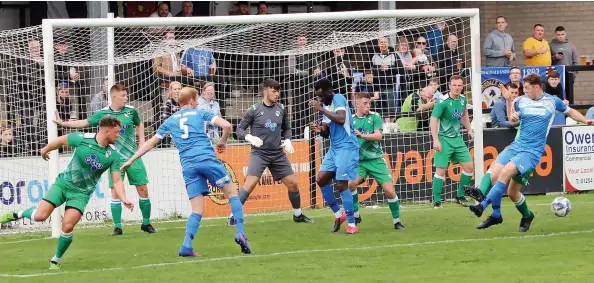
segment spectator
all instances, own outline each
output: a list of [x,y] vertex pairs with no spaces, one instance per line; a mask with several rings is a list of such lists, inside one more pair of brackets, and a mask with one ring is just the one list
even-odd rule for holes
[[13,129],[9,126],[5,126],[7,127],[0,127],[0,131],[1,135],[0,140],[0,157],[15,157],[17,154],[17,146],[15,146],[14,141]]
[[[377,85],[377,80],[374,78],[373,71],[367,68],[364,72],[364,76],[362,81],[357,84],[354,89],[354,93],[366,93],[370,96],[371,110],[376,111],[381,110],[380,105],[381,101],[379,101],[380,97],[380,89]],[[354,97],[351,97],[352,106],[354,107],[354,101],[355,101]]]
[[[168,11],[170,11],[169,6],[167,3],[163,2],[158,5],[158,10],[154,12],[149,16],[152,17],[173,17],[173,15]],[[153,35],[157,35],[161,34],[167,30],[173,30],[176,28],[174,27],[155,26],[153,27],[148,28],[148,32]]]
[[173,16],[170,12],[169,6],[167,3],[163,2],[159,4],[158,9],[158,10],[154,12],[149,16],[152,17],[173,17]]
[[186,69],[189,75],[195,79],[193,85],[199,85],[199,80],[211,81],[215,81],[216,69],[217,65],[213,55],[213,51],[191,47],[185,51],[181,57],[181,61],[182,69]]
[[269,14],[268,11],[268,6],[266,2],[262,1],[258,3],[258,10],[257,15],[260,15]]
[[398,46],[395,53],[403,66],[404,70],[403,74],[401,77],[401,85],[402,87],[400,92],[402,95],[401,100],[404,101],[407,95],[407,91],[410,89],[414,89],[413,84],[412,86],[414,71],[417,69],[416,64],[418,60],[414,57],[412,53],[409,49],[409,45],[408,41],[405,37],[401,37],[399,40]]
[[501,84],[499,87],[501,92],[501,96],[498,101],[494,103],[491,112],[491,128],[513,128],[507,117],[507,104],[513,102],[515,98],[519,96],[519,86],[512,82],[507,88]]
[[[177,82],[178,81],[174,81],[169,84],[169,87],[167,93],[167,99],[162,105],[160,109],[160,124],[164,123],[166,119],[168,119],[173,113],[177,112],[180,108],[178,101],[179,95],[181,91],[182,87],[181,83]],[[168,135],[164,137],[159,147],[171,147],[171,137]]]
[[378,82],[380,89],[380,94],[383,105],[382,106],[382,115],[384,118],[385,122],[391,122],[399,111],[400,97],[400,74],[403,73],[403,66],[400,60],[397,59],[395,54],[389,52],[387,38],[380,38],[378,42],[379,52],[372,57],[372,62]]
[[413,51],[414,61],[416,65],[416,68],[413,72],[412,80],[413,82],[411,90],[419,90],[426,85],[427,78],[428,79],[434,78],[435,74],[436,66],[431,57],[432,56],[428,56],[429,52],[428,50],[424,48],[426,45],[426,40],[422,37],[416,38],[415,45],[416,47]]
[[550,66],[552,63],[551,51],[548,42],[544,38],[544,27],[540,24],[536,24],[533,29],[533,35],[525,40],[523,44],[523,48],[525,57],[525,66]]
[[433,97],[434,98],[437,100],[442,99],[444,95],[440,91],[439,89],[440,83],[438,78],[433,78],[429,80],[429,84],[428,85],[432,87],[435,91]]
[[563,100],[565,104],[568,104],[568,102],[564,97],[563,91],[563,87],[560,83],[560,74],[556,71],[552,71],[548,73],[547,77],[547,81],[545,84],[545,93],[547,93],[551,95],[556,96],[562,100]]
[[[7,116],[8,120],[14,123],[13,127],[18,124],[20,129],[19,135],[23,135],[24,143],[30,146],[30,150],[36,154],[41,147],[41,143],[45,141],[46,137],[46,118],[44,80],[44,63],[41,54],[41,45],[38,40],[32,39],[27,44],[27,48],[28,54],[23,57],[15,57],[10,60],[7,73],[9,77],[5,82],[8,95],[7,112]],[[15,117],[17,113],[20,115],[20,120]],[[18,134],[16,138],[21,138]]]
[[351,77],[350,66],[349,62],[345,60],[344,55],[345,53],[344,48],[338,48],[333,50],[331,55],[326,57],[330,57],[321,64],[322,65],[321,69],[323,70],[325,77],[329,79],[333,83],[333,87],[334,91],[340,93],[344,95],[348,95],[348,81]]
[[193,5],[192,1],[183,1],[182,4],[182,11],[181,11],[174,16],[178,17],[192,17],[193,15]]
[[[574,44],[569,42],[566,37],[566,29],[562,26],[558,26],[555,30],[556,38],[551,41],[550,46],[552,54],[552,65],[564,65],[566,66],[579,65],[578,56],[579,58],[576,48]],[[575,81],[576,72],[566,72],[570,77],[565,77],[565,84],[569,89],[573,89],[573,84]]]
[[490,30],[483,44],[483,52],[486,58],[486,67],[503,67],[510,66],[511,62],[516,58],[516,54],[514,46],[514,42],[512,36],[506,33],[507,22],[504,16],[500,16],[496,18],[496,28]]
[[588,120],[594,119],[594,106],[592,107],[590,107],[587,112],[585,116]]
[[194,76],[194,73],[191,68],[186,67],[182,65],[180,55],[176,49],[177,47],[175,43],[175,33],[170,30],[165,32],[164,41],[170,53],[160,57],[153,58],[153,69],[159,80],[163,95],[166,96],[167,90],[171,81],[177,81],[182,83],[182,85],[193,85],[193,80],[188,79]]
[[428,49],[427,44],[427,40],[422,35],[415,40],[415,54],[417,53],[416,50],[417,49],[421,50],[423,52],[419,52],[422,53],[422,54],[431,56],[430,50]]
[[432,110],[436,100],[434,97],[435,89],[431,86],[427,86],[420,91],[416,91],[406,98],[402,106],[402,113],[419,112],[423,112],[419,124],[419,122],[416,116],[402,117],[396,120],[400,132],[416,132],[417,130],[426,131],[429,129],[429,111]]
[[68,82],[60,82],[57,87],[56,90],[57,109],[60,117],[64,117],[70,121],[77,120],[77,113],[75,107],[72,107],[72,99],[70,94],[70,90]]
[[445,45],[443,52],[439,53],[438,60],[439,70],[441,74],[441,79],[440,81],[442,85],[447,85],[449,78],[453,75],[461,75],[465,65],[465,58],[464,54],[461,54],[457,45],[458,41],[457,36],[452,34],[447,37],[446,47]]
[[239,1],[241,2],[237,2],[236,6],[239,8],[230,11],[229,14],[230,15],[249,15],[249,3],[246,1]]
[[69,87],[72,93],[72,102],[78,113],[87,113],[88,96],[82,94],[84,80],[81,77],[80,67],[70,66],[64,63],[73,61],[73,56],[69,50],[69,46],[63,35],[63,38],[59,38],[55,41],[54,50],[54,60],[59,63],[55,65],[55,75],[56,83],[61,82],[69,82]]
[[90,109],[91,113],[88,114],[90,115],[94,114],[93,113],[106,107],[109,105],[108,94],[109,85],[108,78],[109,77],[105,76],[102,81],[102,91],[96,94],[91,98]]
[[446,26],[446,22],[440,22],[432,28],[432,30],[425,34],[424,37],[428,42],[428,47],[430,52],[430,56],[434,59],[436,59],[438,55],[443,49],[443,32]]
[[[310,94],[313,93],[312,87],[316,79],[320,77],[321,73],[320,65],[318,60],[319,56],[311,53],[308,49],[308,37],[304,34],[299,34],[295,40],[294,53],[298,55],[289,55],[287,58],[287,66],[286,70],[288,77],[283,80],[292,81],[289,88],[293,91],[291,95],[292,101],[291,116],[292,114],[291,125],[293,137],[299,138],[303,138],[303,131],[308,125],[307,121],[302,117],[311,117],[312,110],[307,104],[311,98]],[[281,102],[288,106],[289,95],[281,95]]]
[[[215,99],[216,98],[215,93],[215,85],[211,82],[207,82],[202,89],[202,93],[198,100],[198,104],[197,109],[206,111],[216,116],[222,117],[221,110],[219,104]],[[217,140],[220,138],[220,135],[217,127],[213,125],[209,125],[207,133],[209,138]]]
[[516,66],[512,66],[510,70],[510,76],[509,74],[510,81],[504,87],[508,88],[513,84],[514,84],[518,86],[519,96],[520,96],[524,95],[522,79],[522,73],[520,68]]

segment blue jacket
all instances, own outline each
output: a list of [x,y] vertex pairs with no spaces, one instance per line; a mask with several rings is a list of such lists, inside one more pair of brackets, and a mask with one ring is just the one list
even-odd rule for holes
[[494,128],[512,128],[511,124],[508,120],[507,116],[506,101],[502,96],[500,100],[495,103],[492,108],[491,113],[491,127]]

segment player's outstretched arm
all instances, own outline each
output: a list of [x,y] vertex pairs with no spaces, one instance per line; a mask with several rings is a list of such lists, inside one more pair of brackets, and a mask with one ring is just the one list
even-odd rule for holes
[[139,148],[135,154],[129,159],[128,159],[120,169],[122,172],[127,170],[132,164],[135,160],[141,157],[145,154],[151,150],[160,142],[161,138],[157,133],[141,146]]
[[594,120],[589,120],[584,117],[580,112],[574,109],[570,108],[568,108],[568,110],[565,114],[565,115],[578,122],[590,125],[594,124]]
[[115,193],[117,198],[119,198],[124,205],[126,207],[132,211],[134,206],[134,204],[129,201],[126,196],[123,182],[121,176],[120,172],[118,172],[114,170],[111,174],[113,186],[114,186]]
[[219,142],[220,143],[226,143],[229,136],[232,130],[232,126],[231,123],[224,119],[219,117],[216,117],[215,121],[214,119],[214,125],[223,129],[221,138]]
[[67,135],[63,135],[55,139],[48,144],[43,148],[41,150],[41,155],[44,160],[49,160],[49,158],[48,154],[52,151],[60,148],[64,146],[68,145]]
[[83,120],[65,121],[62,120],[59,115],[58,111],[56,111],[55,114],[55,118],[53,122],[62,127],[77,128],[83,128],[91,126],[87,119]]

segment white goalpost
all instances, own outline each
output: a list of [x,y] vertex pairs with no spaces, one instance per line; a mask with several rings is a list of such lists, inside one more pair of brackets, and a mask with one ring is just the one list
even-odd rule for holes
[[[281,82],[280,102],[287,107],[290,118],[295,152],[289,159],[298,178],[303,207],[321,208],[325,205],[315,182],[315,175],[329,143],[310,133],[308,125],[322,118],[306,105],[314,97],[312,84],[325,77],[333,82],[335,91],[345,95],[354,108],[354,95],[367,91],[374,99],[372,109],[384,117],[384,153],[393,175],[400,200],[408,205],[426,205],[431,203],[432,157],[432,141],[426,122],[429,112],[415,115],[407,110],[424,94],[424,88],[433,82],[441,93],[448,93],[447,84],[450,75],[463,75],[466,84],[465,95],[472,100],[474,139],[472,144],[476,181],[484,174],[483,154],[480,35],[479,9],[447,9],[443,10],[385,10],[320,13],[180,18],[134,18],[54,19],[44,20],[42,26],[0,33],[0,64],[5,64],[7,71],[2,74],[7,108],[0,110],[8,113],[0,128],[12,130],[14,142],[23,146],[0,159],[1,213],[37,205],[69,160],[72,149],[51,152],[49,163],[43,163],[37,150],[51,140],[74,131],[92,131],[96,129],[72,129],[57,127],[52,121],[57,110],[63,120],[87,119],[99,106],[104,107],[110,102],[103,90],[119,82],[128,88],[128,104],[136,108],[144,123],[146,138],[152,136],[163,121],[176,110],[174,81],[200,89],[203,106],[227,119],[236,127],[248,108],[261,100],[259,85],[267,77]],[[177,151],[172,141],[164,140],[160,147],[143,157],[149,179],[149,193],[152,204],[152,219],[176,219],[187,215],[189,207]],[[266,172],[245,206],[247,214],[287,211],[291,208],[285,188]],[[82,219],[83,224],[111,225],[110,192],[105,173],[89,203]],[[249,144],[233,136],[226,153],[216,156],[223,161],[237,187],[243,184],[250,152]],[[62,207],[45,223],[17,222],[7,226],[7,231],[26,231],[30,228],[51,229],[54,238],[60,235]],[[207,201],[205,217],[226,216],[229,212],[227,201],[219,190],[213,187]],[[382,203],[386,200],[376,182],[371,179],[360,187],[361,205]],[[449,180],[444,188],[445,199],[452,199],[461,170],[453,165],[448,171]],[[122,213],[124,222],[141,220],[140,211]],[[130,201],[138,202],[136,191],[125,179],[126,191]],[[39,80],[35,88],[21,89],[33,79]],[[383,46],[383,38],[396,40],[396,45]],[[209,135],[214,143],[219,133],[209,128]],[[34,119],[29,119],[29,109],[34,109]],[[444,43],[435,47],[441,37]],[[43,56],[35,56],[41,50]]]

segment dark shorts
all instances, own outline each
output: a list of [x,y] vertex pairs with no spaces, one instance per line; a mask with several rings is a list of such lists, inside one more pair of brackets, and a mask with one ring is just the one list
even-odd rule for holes
[[284,151],[277,153],[258,153],[252,152],[248,165],[247,175],[252,176],[261,176],[267,167],[274,180],[279,180],[287,176],[294,174],[291,164],[286,155]]

